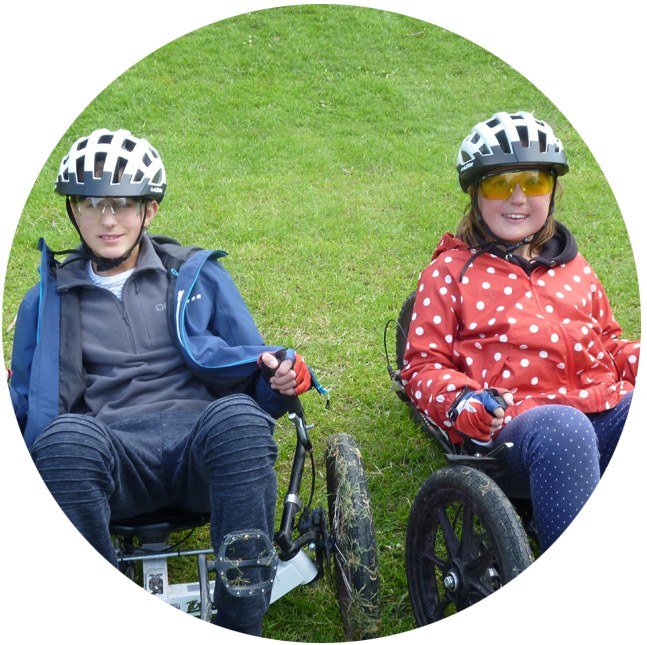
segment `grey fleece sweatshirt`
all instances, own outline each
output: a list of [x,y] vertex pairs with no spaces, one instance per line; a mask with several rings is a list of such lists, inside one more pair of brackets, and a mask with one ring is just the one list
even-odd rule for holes
[[80,289],[83,363],[87,376],[87,388],[83,401],[73,412],[91,415],[108,424],[138,415],[168,409],[203,410],[214,398],[203,383],[194,376],[186,366],[172,339],[167,320],[166,306],[168,281],[166,270],[145,235],[142,240],[137,266],[124,285],[121,300],[107,290],[93,285],[86,275],[83,261],[76,261],[62,267],[58,274],[58,290]]

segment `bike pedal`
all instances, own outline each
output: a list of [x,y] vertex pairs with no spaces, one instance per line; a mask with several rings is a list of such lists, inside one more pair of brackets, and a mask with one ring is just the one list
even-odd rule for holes
[[[215,566],[222,583],[229,594],[236,597],[245,597],[270,592],[273,586],[278,564],[278,556],[274,547],[268,536],[262,531],[239,531],[225,535],[216,557]],[[263,569],[267,570],[267,580],[253,581],[250,575]]]

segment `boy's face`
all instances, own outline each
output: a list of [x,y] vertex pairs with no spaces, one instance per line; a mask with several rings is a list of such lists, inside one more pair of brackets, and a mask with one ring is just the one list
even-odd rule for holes
[[[71,207],[83,239],[97,256],[109,259],[116,259],[125,255],[136,242],[142,226],[143,204],[129,198],[79,198],[71,200]],[[136,267],[140,246],[134,249],[129,258],[118,266],[102,274],[104,275],[115,275]],[[148,227],[157,212],[158,204],[154,201],[149,201],[146,210],[144,226]]]

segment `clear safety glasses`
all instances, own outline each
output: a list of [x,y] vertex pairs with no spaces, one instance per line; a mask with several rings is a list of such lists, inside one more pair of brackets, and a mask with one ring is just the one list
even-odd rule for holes
[[104,198],[92,197],[76,197],[74,201],[76,202],[79,216],[91,220],[98,220],[102,218],[106,212],[111,214],[118,220],[125,219],[140,214],[139,206],[143,202],[125,197]]
[[523,170],[515,172],[504,172],[491,175],[484,177],[480,183],[480,188],[482,196],[488,199],[508,199],[512,194],[516,185],[519,184],[527,196],[536,196],[548,194],[552,191],[554,183],[554,176],[549,172],[541,170]]

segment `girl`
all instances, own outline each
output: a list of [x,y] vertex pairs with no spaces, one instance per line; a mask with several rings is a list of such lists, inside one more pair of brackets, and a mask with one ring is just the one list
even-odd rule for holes
[[476,126],[460,146],[457,169],[461,187],[471,198],[471,207],[458,226],[455,237],[446,232],[420,279],[407,342],[402,379],[410,399],[457,443],[466,436],[483,443],[514,443],[501,457],[507,473],[498,482],[509,497],[531,498],[542,553],[547,549],[571,522],[595,488],[616,447],[629,410],[638,365],[639,343],[619,339],[622,330],[613,317],[605,292],[569,230],[553,218],[558,179],[569,170],[564,148],[548,124],[523,111],[515,114],[500,112]]

